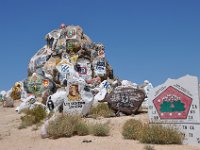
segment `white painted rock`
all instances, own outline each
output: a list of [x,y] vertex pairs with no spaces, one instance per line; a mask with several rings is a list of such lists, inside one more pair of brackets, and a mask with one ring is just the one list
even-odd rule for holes
[[67,96],[67,94],[64,88],[61,88],[57,90],[57,92],[52,95],[49,96],[47,100],[46,105],[47,109],[50,111],[56,112],[60,110],[59,109],[63,104],[64,100]]
[[36,96],[31,95],[30,96],[24,99],[22,99],[22,103],[15,109],[17,111],[15,112],[22,113],[20,112],[24,109],[32,109],[36,107],[38,105],[42,106],[45,110],[46,109],[45,105],[37,101],[38,100],[34,97]]
[[110,83],[106,80],[105,80],[101,83],[100,83],[99,87],[94,89],[98,90],[98,93],[95,95],[93,105],[94,106],[98,105],[98,102],[104,100],[106,96],[106,94],[112,93],[111,92],[113,89]]
[[86,84],[84,80],[81,78],[77,79],[76,78],[69,80],[68,85],[66,88],[67,95],[65,100],[64,101],[63,108],[63,112],[64,112],[68,114],[74,114],[85,115],[89,112],[93,102],[93,95],[91,91],[90,90],[86,90],[85,87]]

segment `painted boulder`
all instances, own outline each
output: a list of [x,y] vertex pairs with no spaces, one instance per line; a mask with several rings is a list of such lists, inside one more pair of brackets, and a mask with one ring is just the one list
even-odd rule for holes
[[47,78],[36,73],[33,73],[32,76],[29,77],[25,82],[25,88],[26,88],[28,93],[33,94],[37,97],[41,97],[50,95],[50,94],[55,91],[54,90],[55,86],[53,82]]
[[29,96],[25,99],[22,99],[22,103],[15,109],[16,111],[16,112],[20,113],[23,111],[21,110],[28,109],[32,109],[39,105],[45,109],[46,109],[45,105],[39,102],[38,101],[35,97],[36,96],[31,95]]
[[93,102],[93,95],[90,89],[86,88],[86,84],[84,80],[81,78],[77,79],[75,79],[69,80],[68,85],[66,88],[67,94],[67,96],[65,100],[64,101],[63,108],[63,112],[67,113],[68,114],[78,114],[83,116],[87,114],[89,112]]
[[108,103],[111,108],[115,111],[117,115],[121,112],[127,115],[135,114],[140,107],[145,98],[145,94],[143,90],[138,89],[131,87],[118,86],[109,94],[105,97],[105,99]]
[[62,107],[63,103],[67,96],[66,92],[64,88],[61,88],[57,90],[57,92],[49,96],[47,100],[46,105],[47,109],[51,112],[55,112],[60,111],[60,112],[62,111]]

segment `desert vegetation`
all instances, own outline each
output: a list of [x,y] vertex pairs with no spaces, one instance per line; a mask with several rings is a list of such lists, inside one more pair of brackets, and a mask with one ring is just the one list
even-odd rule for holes
[[36,125],[36,126],[40,125],[42,121],[46,118],[47,114],[45,109],[44,108],[40,106],[36,106],[35,108],[31,109],[25,109],[21,112],[26,115],[24,115],[20,118],[21,120],[20,126],[17,128],[21,129],[26,128],[29,126]]
[[173,127],[165,127],[161,125],[153,124],[154,125],[145,124],[141,124],[143,123],[137,120],[131,119],[127,121],[123,126],[122,134],[125,139],[129,139],[138,140],[142,143],[151,144],[182,144],[183,138],[182,134],[175,128]]
[[109,129],[110,131],[108,124],[99,124],[101,123],[95,124],[89,123],[87,122],[79,116],[73,115],[68,115],[62,114],[53,120],[49,122],[49,124],[47,127],[47,132],[50,137],[55,139],[61,137],[70,137],[76,135],[83,136],[91,134],[95,136],[105,136],[109,135]]
[[114,115],[114,114],[113,110],[109,108],[107,103],[100,103],[96,106],[92,107],[89,113],[89,117],[90,116],[93,118],[103,117],[106,118],[113,117]]

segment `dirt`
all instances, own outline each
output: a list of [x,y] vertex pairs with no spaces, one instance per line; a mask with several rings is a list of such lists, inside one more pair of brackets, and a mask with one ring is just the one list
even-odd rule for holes
[[[142,113],[134,116],[125,116],[110,118],[100,118],[95,120],[93,119],[88,119],[89,121],[104,122],[109,122],[111,129],[110,135],[106,137],[96,137],[91,135],[87,136],[76,136],[69,138],[62,138],[54,140],[52,139],[42,139],[40,136],[40,130],[33,131],[34,127],[30,127],[26,129],[18,129],[20,122],[20,115],[15,112],[15,108],[4,108],[0,105],[0,149],[5,150],[3,149],[12,150],[68,150],[66,149],[73,150],[80,150],[78,149],[87,150],[132,150],[130,149],[139,150],[144,150],[145,144],[141,144],[139,141],[131,140],[127,140],[123,139],[121,132],[122,127],[126,120],[132,118],[141,120],[147,122],[148,118],[146,113]],[[167,150],[171,149],[176,150],[200,150],[200,147],[196,146],[188,145],[153,145],[155,150]]]

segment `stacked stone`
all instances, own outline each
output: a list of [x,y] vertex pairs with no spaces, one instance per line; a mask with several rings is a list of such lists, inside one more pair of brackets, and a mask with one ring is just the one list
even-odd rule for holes
[[121,112],[128,115],[133,114],[138,110],[145,97],[145,92],[137,86],[126,80],[123,81],[115,80],[112,69],[105,57],[105,49],[104,45],[100,43],[96,44],[85,34],[80,26],[66,25],[62,24],[59,29],[54,30],[45,35],[46,45],[39,50],[31,59],[28,66],[28,77],[25,81],[16,82],[12,89],[2,96],[8,102],[14,100],[20,99],[24,102],[17,109],[18,112],[24,108],[34,108],[35,104],[40,104],[49,111],[62,111],[68,113],[77,113],[85,116],[89,111],[92,105],[97,105],[100,101],[102,102],[107,101],[110,107],[118,114]]

